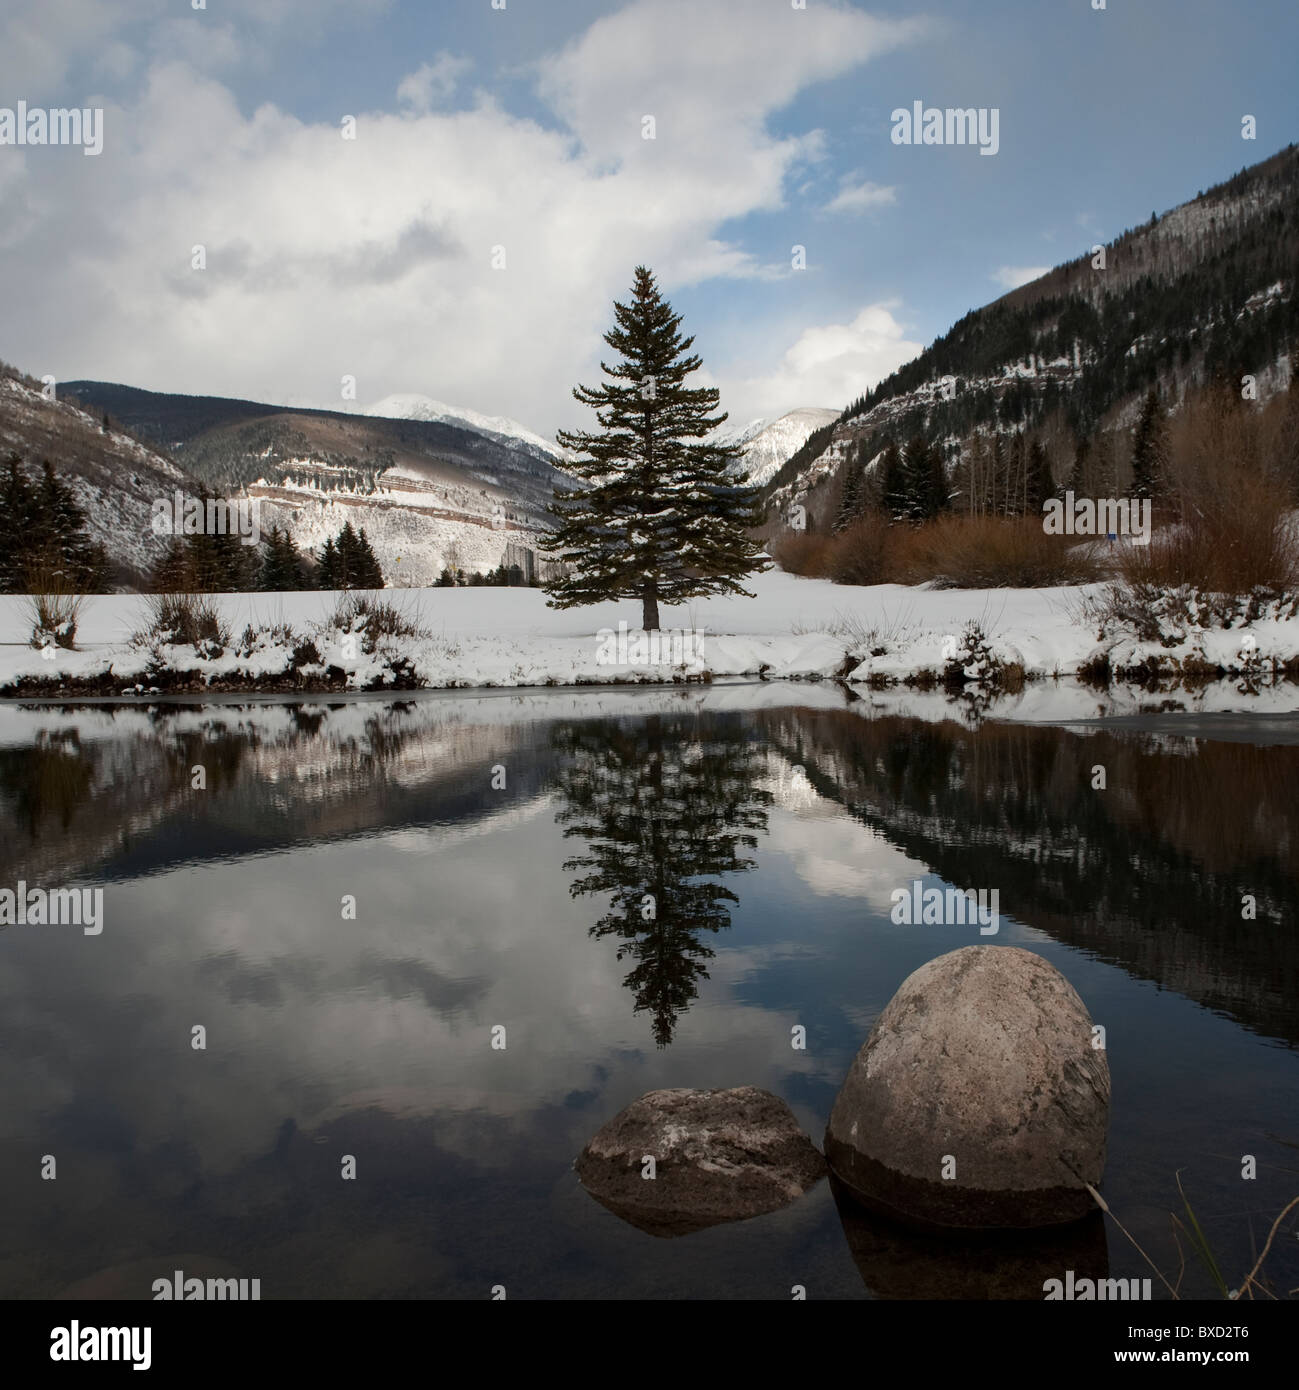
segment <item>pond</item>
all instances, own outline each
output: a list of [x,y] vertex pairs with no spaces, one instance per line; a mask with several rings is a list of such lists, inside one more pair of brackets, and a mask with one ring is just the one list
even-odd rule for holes
[[[1113,1212],[1173,1282],[1181,1262],[1171,1212],[1186,1222],[1179,1181],[1232,1288],[1253,1265],[1275,1218],[1299,1190],[1299,745],[1230,737],[911,716],[831,691],[768,687],[251,703],[8,707],[0,718],[0,889],[103,889],[101,927],[27,919],[0,928],[0,1085],[0,1297],[136,1296],[174,1274],[245,1276],[278,1298],[626,1298],[808,1298],[1033,1297],[1068,1269],[1143,1279],[1153,1271],[1114,1224],[1096,1219],[996,1250],[908,1233],[861,1211],[824,1181],[786,1210],[665,1240],[626,1224],[583,1191],[571,1165],[592,1134],[633,1099],[654,1088],[760,1086],[784,1098],[819,1148],[836,1092],[874,1020],[905,977],[931,957],[971,944],[1024,946],[1060,969],[1105,1031],[1114,1095],[1104,1193]],[[996,930],[894,921],[894,893],[914,886],[996,891]],[[1299,1244],[1292,1212],[1264,1269],[1280,1296],[1299,1285]],[[1214,1297],[1214,1283],[1182,1235],[1184,1296]]]

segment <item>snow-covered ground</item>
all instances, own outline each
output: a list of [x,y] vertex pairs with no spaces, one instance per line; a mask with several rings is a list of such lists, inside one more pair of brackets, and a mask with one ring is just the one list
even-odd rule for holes
[[[433,687],[516,687],[740,677],[774,680],[844,678],[859,686],[897,681],[967,660],[969,624],[979,625],[993,660],[1021,665],[1028,677],[1071,677],[1104,646],[1119,665],[1137,664],[1145,650],[1131,639],[1101,641],[1080,616],[1081,604],[1098,587],[1021,590],[933,590],[900,586],[844,587],[771,570],[751,581],[756,598],[717,597],[662,609],[660,651],[645,649],[638,603],[612,602],[579,609],[551,610],[539,589],[474,588],[384,592],[428,637],[398,640],[368,657],[348,633],[328,623],[339,596],[321,593],[223,595],[217,601],[236,638],[247,625],[289,624],[300,633],[315,633],[322,662],[348,671],[348,684],[361,690],[378,679],[394,654],[407,659],[419,683]],[[146,599],[131,595],[89,597],[81,614],[77,651],[37,652],[27,645],[32,626],[25,599],[0,596],[0,687],[19,677],[90,677],[110,671],[124,690],[144,680],[151,660],[149,651],[126,645],[132,632],[144,625]],[[1287,660],[1299,652],[1299,620],[1272,619],[1225,631],[1196,632],[1180,645],[1149,650],[1176,658],[1194,655],[1236,670],[1249,661]],[[166,664],[217,679],[244,674],[269,676],[284,668],[285,648],[271,643],[246,656],[197,657],[191,649],[163,648]],[[1268,709],[1299,709],[1299,686],[1282,684],[1265,693]],[[1202,708],[1257,708],[1263,696],[1240,694],[1224,681],[1226,703]],[[1080,717],[1097,712],[1096,696],[1088,694],[1073,711]],[[1034,686],[1020,698],[1032,708]]]

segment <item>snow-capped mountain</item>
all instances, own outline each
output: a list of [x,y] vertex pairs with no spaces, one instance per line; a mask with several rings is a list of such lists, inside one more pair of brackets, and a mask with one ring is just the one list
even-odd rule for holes
[[499,439],[512,441],[532,449],[551,461],[564,459],[566,453],[555,442],[546,440],[518,422],[506,417],[487,416],[471,410],[451,405],[417,393],[400,393],[389,395],[363,413],[375,417],[451,424]]
[[755,486],[764,486],[775,474],[803,445],[814,431],[836,421],[840,412],[824,408],[803,407],[794,409],[779,417],[759,418],[740,428],[723,427],[712,436],[715,442],[738,446],[744,449],[744,463],[749,482]]
[[[293,408],[227,398],[181,396],[100,382],[66,382],[65,389],[97,414],[90,421],[96,447],[110,438],[97,429],[103,412],[158,452],[178,480],[160,491],[151,481],[144,497],[170,496],[177,484],[191,494],[205,486],[221,497],[246,497],[257,504],[263,533],[278,524],[302,551],[315,554],[347,522],[364,528],[390,584],[400,587],[432,585],[444,567],[482,572],[515,562],[526,572],[547,524],[546,509],[560,474],[553,451],[537,436],[518,438],[512,421],[488,421],[490,430],[452,410],[450,418],[417,418]],[[109,553],[129,561],[137,580],[148,559],[140,548],[157,549],[145,508],[132,536],[114,535]],[[14,435],[34,459],[49,454],[60,471],[76,464],[74,447],[48,448],[30,422]],[[4,400],[0,394],[0,435],[4,434]]]

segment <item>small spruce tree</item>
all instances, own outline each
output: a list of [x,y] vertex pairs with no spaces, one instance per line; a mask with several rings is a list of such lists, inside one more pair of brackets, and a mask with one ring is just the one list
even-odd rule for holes
[[659,605],[717,593],[751,594],[741,580],[767,567],[759,545],[749,532],[763,522],[759,493],[734,475],[742,450],[709,442],[707,437],[729,417],[712,415],[720,399],[716,388],[687,388],[685,380],[703,364],[690,350],[694,340],[680,334],[681,318],[663,298],[649,269],[636,268],[630,303],[614,302],[616,324],[603,338],[620,360],[601,366],[606,380],[600,387],[577,386],[573,397],[596,410],[600,432],[560,431],[557,442],[574,452],[567,469],[579,479],[577,487],[557,490],[550,512],[557,524],[540,548],[567,564],[548,586],[549,607],[566,608],[618,598],[639,598],[644,630],[659,629]]

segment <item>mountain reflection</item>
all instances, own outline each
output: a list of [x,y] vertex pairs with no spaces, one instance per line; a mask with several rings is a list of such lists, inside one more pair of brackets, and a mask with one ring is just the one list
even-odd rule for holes
[[[1299,937],[1295,930],[1295,906],[1299,899],[1299,748],[1183,738],[1150,738],[1100,730],[1085,737],[1060,728],[987,722],[978,729],[892,717],[864,718],[851,711],[784,710],[760,716],[768,736],[785,757],[805,766],[816,790],[950,883],[998,887],[1003,911],[1024,923],[1266,1034],[1299,1045]],[[1094,767],[1106,768],[1106,789],[1092,789]],[[1253,897],[1255,917],[1244,915],[1244,895]]]
[[756,785],[765,768],[762,750],[739,720],[650,716],[646,720],[557,726],[552,742],[562,761],[555,787],[568,804],[555,815],[567,838],[585,839],[588,852],[564,862],[565,871],[587,871],[570,885],[571,896],[609,895],[610,909],[590,930],[592,938],[616,937],[618,959],[635,962],[623,982],[635,997],[635,1012],[649,1012],[653,1035],[660,1049],[671,1042],[678,1020],[695,999],[713,953],[705,938],[730,926],[729,906],[739,899],[719,878],[751,869],[755,861],[742,853],[756,848],[758,832],[765,832],[772,795]]

